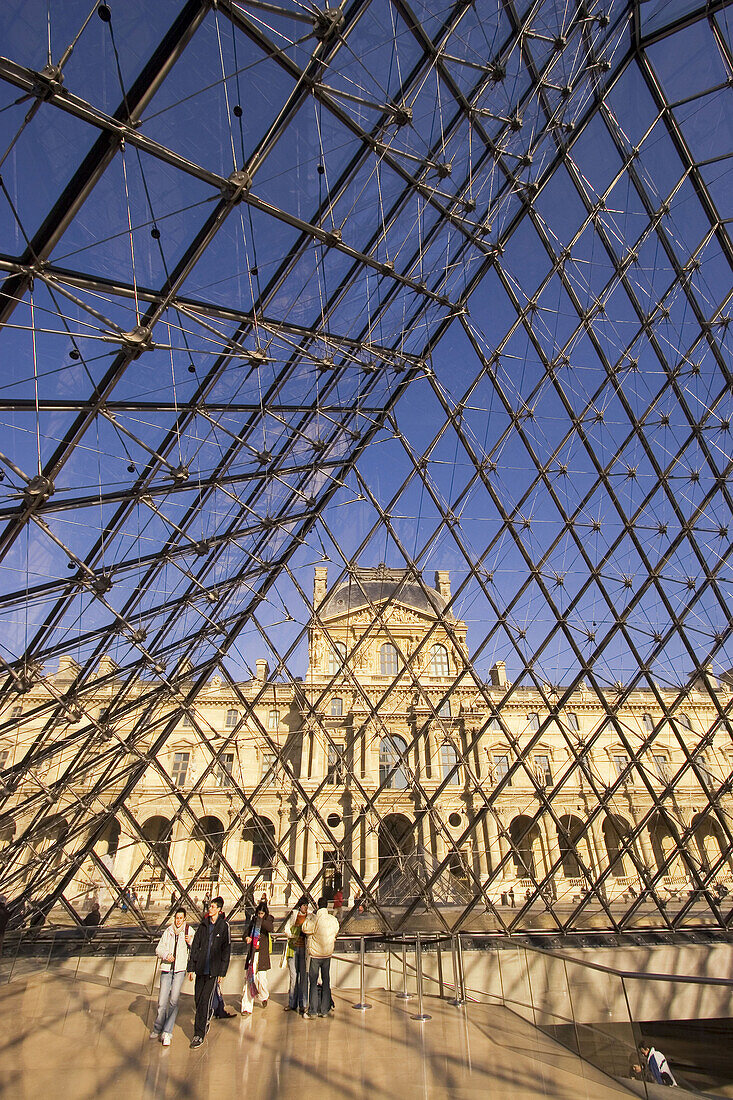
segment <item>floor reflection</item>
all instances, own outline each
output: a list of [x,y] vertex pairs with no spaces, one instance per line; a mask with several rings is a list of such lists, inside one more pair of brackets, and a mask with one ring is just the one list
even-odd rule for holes
[[12,982],[0,990],[0,1005],[5,1025],[0,1046],[0,1091],[15,1098],[97,1100],[124,1095],[127,1100],[174,1097],[207,1100],[246,1093],[248,1100],[318,1094],[321,1100],[448,1097],[502,1100],[544,1097],[559,1100],[603,1100],[629,1093],[504,1009],[475,1003],[457,1009],[434,997],[425,1000],[432,1019],[421,1024],[411,1020],[411,1004],[379,989],[369,991],[372,1012],[352,1011],[356,994],[336,990],[336,1014],[331,1018],[305,1021],[272,998],[267,1011],[257,1010],[252,1017],[213,1021],[205,1046],[191,1052],[188,1045],[192,1032],[193,1001],[184,995],[172,1045],[168,1050],[147,1037],[154,1015],[154,1001],[123,991],[58,975],[41,975]]

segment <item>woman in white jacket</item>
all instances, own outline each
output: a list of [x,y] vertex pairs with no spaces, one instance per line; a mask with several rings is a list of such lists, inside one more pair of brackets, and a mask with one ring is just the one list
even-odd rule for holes
[[164,1046],[170,1046],[174,1024],[177,1016],[179,999],[187,969],[189,947],[193,939],[193,933],[186,921],[186,909],[177,908],[173,921],[164,931],[156,948],[156,954],[161,960],[160,986],[157,1017],[150,1033],[150,1039],[161,1038]]

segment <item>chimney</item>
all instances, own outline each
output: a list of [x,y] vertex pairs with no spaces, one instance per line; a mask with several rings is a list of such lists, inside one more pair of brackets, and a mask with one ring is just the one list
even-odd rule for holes
[[[719,689],[719,685],[717,679],[714,674],[713,669],[713,665],[709,663],[705,667],[705,673],[707,673],[708,679],[713,690],[717,691]],[[704,680],[701,685],[704,687]]]
[[56,680],[65,681],[72,681],[76,679],[80,671],[80,666],[70,655],[61,655],[59,659],[59,665]]
[[507,687],[506,668],[505,661],[498,661],[490,668],[490,680],[491,686],[502,687]]
[[264,658],[256,658],[256,679],[259,681],[264,681],[267,679],[269,672],[269,668],[268,661]]
[[314,596],[313,598],[314,608],[318,607],[325,597],[327,588],[327,566],[316,566],[314,572]]
[[435,587],[441,596],[447,601],[451,598],[450,577],[449,571],[435,571]]

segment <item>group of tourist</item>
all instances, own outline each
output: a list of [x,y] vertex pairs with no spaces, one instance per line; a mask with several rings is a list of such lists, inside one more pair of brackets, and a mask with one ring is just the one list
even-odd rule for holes
[[[225,1007],[221,991],[221,980],[227,973],[231,955],[231,932],[224,910],[223,897],[212,898],[195,933],[186,921],[186,909],[181,906],[176,909],[173,920],[160,937],[155,953],[162,962],[157,1015],[149,1036],[170,1047],[181,992],[187,975],[194,984],[195,1018],[191,1048],[202,1046],[212,1017],[232,1017]],[[302,897],[286,922],[287,943],[283,961],[289,967],[290,985],[286,1011],[299,1011],[304,1019],[327,1016],[334,1011],[330,982],[330,963],[340,925],[337,917],[329,913],[326,898],[319,899],[317,911],[309,917],[307,897]],[[245,928],[245,972],[241,1004],[242,1015],[251,1015],[255,1005],[266,1008],[270,997],[268,974],[271,967],[271,938],[275,923],[263,894]]]

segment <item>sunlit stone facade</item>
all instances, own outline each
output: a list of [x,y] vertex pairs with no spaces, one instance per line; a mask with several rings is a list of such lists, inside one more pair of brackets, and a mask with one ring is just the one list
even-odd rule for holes
[[[395,904],[384,884],[397,888],[407,854],[414,853],[434,872],[435,889],[447,904],[465,894],[479,897],[483,909],[521,903],[532,893],[546,905],[573,903],[596,882],[599,904],[628,902],[649,882],[662,901],[688,896],[707,875],[712,885],[730,883],[730,734],[719,714],[730,705],[730,683],[709,677],[681,700],[674,691],[625,691],[622,684],[601,695],[586,684],[567,692],[562,686],[509,684],[503,662],[494,663],[486,684],[472,667],[464,623],[450,612],[450,574],[438,571],[430,588],[412,574],[381,567],[357,570],[329,592],[326,567],[316,567],[307,670],[301,682],[272,677],[265,659],[257,660],[255,677],[240,683],[211,679],[183,709],[174,701],[150,711],[144,737],[129,748],[113,782],[106,781],[104,739],[117,755],[140,720],[146,682],[126,690],[127,707],[116,717],[119,687],[114,663],[103,658],[94,691],[77,711],[60,705],[78,672],[71,659],[37,682],[1,720],[0,760],[7,784],[55,709],[54,743],[17,784],[0,833],[8,855],[2,882],[13,897],[31,872],[53,885],[54,872],[89,839],[89,825],[74,827],[79,804],[96,813],[95,856],[83,858],[64,886],[64,897],[79,911],[96,894],[114,919],[122,900],[145,910],[187,891],[192,898],[220,890],[235,903],[250,890],[263,888],[282,906],[307,887],[316,895],[342,885],[347,898],[369,893],[384,904]],[[36,828],[32,799],[41,790],[55,807]],[[129,777],[149,753],[152,758],[127,790]],[[75,780],[65,788],[60,780],[73,763]],[[79,768],[83,752],[89,753],[89,769]]]

